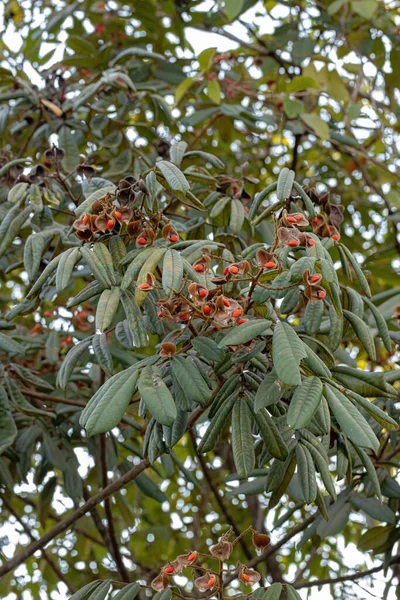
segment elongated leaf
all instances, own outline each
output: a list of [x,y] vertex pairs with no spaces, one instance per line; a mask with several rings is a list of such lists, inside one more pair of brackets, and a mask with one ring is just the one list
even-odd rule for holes
[[372,402],[349,389],[346,393],[348,395],[353,399],[379,423],[384,427],[390,430],[398,430],[399,426],[397,422],[391,417]]
[[388,352],[392,353],[392,342],[390,337],[388,328],[385,320],[382,314],[368,298],[363,297],[364,301],[370,310],[382,339],[383,342]]
[[154,367],[149,366],[144,368],[140,376],[139,383],[139,392],[148,410],[158,423],[169,426],[172,426],[177,416],[177,410],[172,396],[169,390],[163,381],[161,376],[159,370]]
[[238,199],[233,199],[230,203],[230,207],[231,211],[229,225],[233,232],[237,235],[239,234],[242,228],[244,221],[245,217],[245,213],[243,203]]
[[304,345],[307,355],[302,361],[312,370],[314,374],[320,377],[324,377],[328,378],[328,379],[332,377],[332,373],[321,358],[305,343]]
[[380,502],[382,502],[382,496],[381,491],[380,484],[375,467],[369,456],[367,454],[362,448],[357,447],[353,444],[354,448],[366,470],[369,480],[374,491]]
[[140,585],[138,582],[134,582],[127,585],[113,597],[113,600],[134,600],[138,594],[140,590]]
[[91,593],[87,600],[105,600],[106,596],[107,596],[111,586],[111,580],[107,580],[103,582]]
[[308,503],[312,502],[316,499],[317,493],[317,487],[315,469],[311,454],[307,448],[301,444],[297,444],[296,449],[297,469],[303,500]]
[[311,442],[302,439],[301,443],[307,448],[311,455],[314,462],[317,467],[323,481],[326,489],[331,496],[334,502],[336,500],[336,493],[329,467],[328,457],[327,457],[323,447],[318,441],[314,446]]
[[90,583],[86,585],[71,596],[69,600],[85,600],[88,596],[89,592],[93,591],[94,589],[99,587],[100,584],[101,586],[101,581],[96,581]]
[[107,273],[108,278],[113,286],[118,284],[117,274],[115,272],[113,260],[110,252],[104,243],[96,243],[93,247],[93,251],[103,266]]
[[1,384],[0,389],[0,454],[2,454],[6,448],[12,444],[16,437],[18,432],[11,412],[8,397],[6,392],[3,386]]
[[72,348],[67,354],[61,364],[61,366],[57,376],[56,384],[64,390],[76,365],[79,359],[92,342],[90,338],[80,342]]
[[26,351],[24,347],[19,343],[14,340],[10,337],[0,332],[0,349],[8,354],[13,355],[19,355],[23,356]]
[[319,301],[313,302],[309,301],[306,308],[303,318],[303,325],[305,330],[307,334],[311,336],[317,333],[319,329],[324,311],[324,306],[323,302]]
[[154,273],[158,264],[161,260],[166,252],[166,248],[160,248],[156,249],[153,249],[153,251],[148,257],[142,266],[139,273],[136,284],[137,284],[135,295],[136,301],[140,307],[147,297],[147,293],[140,290],[139,288],[140,284],[145,283],[147,278],[147,273]]
[[163,265],[162,282],[163,288],[166,294],[172,294],[176,291],[180,291],[183,279],[183,262],[180,253],[173,249],[168,249],[164,256]]
[[97,360],[102,369],[109,375],[111,375],[113,370],[113,361],[112,357],[107,341],[107,337],[105,333],[93,335],[92,342],[93,348]]
[[127,323],[131,333],[133,344],[137,347],[146,347],[148,344],[148,338],[141,311],[137,303],[134,295],[129,290],[125,290],[122,294],[121,299],[127,319]]
[[309,377],[304,379],[301,385],[297,387],[291,399],[287,416],[287,424],[295,429],[300,429],[306,426],[311,420],[318,408],[321,401],[323,388],[320,379],[317,377]]
[[6,230],[3,232],[0,231],[0,257],[4,255],[11,244],[15,238],[19,233],[21,229],[25,223],[31,212],[31,207],[27,206],[20,211],[17,205],[10,210],[10,214],[15,208],[17,212],[16,215],[8,225],[5,217],[1,224],[1,230],[6,223]]
[[230,329],[226,335],[222,338],[218,345],[221,347],[232,345],[237,345],[246,343],[265,332],[271,326],[271,321],[264,319],[259,319],[255,320],[252,320]]
[[80,250],[79,248],[69,248],[60,256],[60,260],[57,267],[56,278],[56,288],[59,293],[66,288],[70,280],[75,265],[81,257]]
[[356,274],[358,280],[360,284],[361,288],[368,297],[369,299],[371,296],[371,291],[367,280],[357,260],[346,246],[340,243],[340,247],[343,251],[346,257],[351,264]]
[[238,474],[243,477],[247,477],[254,468],[255,464],[254,441],[252,434],[252,427],[251,412],[245,399],[238,399],[233,407],[232,416],[232,445],[234,461]]
[[286,591],[288,600],[302,600],[301,596],[300,595],[293,587],[288,584],[286,586]]
[[302,358],[306,358],[307,354],[303,344],[292,327],[288,324],[280,321],[275,326],[273,336],[272,354],[275,369],[280,380],[285,384],[294,386],[302,384],[299,370],[299,364]]
[[29,277],[29,282],[35,279],[39,271],[41,261],[44,248],[53,236],[53,233],[49,232],[32,234],[27,238],[24,249],[24,265]]
[[93,281],[86,286],[83,290],[73,297],[68,300],[66,306],[69,308],[75,306],[95,297],[96,296],[100,295],[104,288],[104,286],[97,281]]
[[246,395],[246,399],[249,407],[253,414],[253,416],[259,430],[260,435],[264,443],[266,450],[275,458],[281,461],[286,460],[288,453],[288,448],[280,432],[275,423],[274,419],[271,418],[265,409],[262,409],[256,413],[254,411],[254,401],[251,395],[247,391]]
[[198,336],[192,340],[192,344],[193,348],[197,351],[199,355],[205,358],[214,362],[218,362],[222,360],[225,356],[225,352],[218,346],[216,342],[210,338],[201,336]]
[[186,192],[190,190],[190,187],[188,182],[184,175],[176,165],[165,160],[160,160],[156,165],[163,175],[170,188],[181,200],[186,197]]
[[354,506],[365,513],[372,518],[381,522],[386,522],[392,524],[396,524],[396,518],[394,513],[391,508],[385,504],[381,503],[377,499],[372,497],[368,498],[359,494],[351,496],[351,501]]
[[211,451],[214,447],[220,435],[225,427],[230,414],[237,399],[237,393],[234,393],[226,399],[225,399],[212,419],[198,447],[199,452],[204,453]]
[[368,448],[377,451],[379,447],[379,442],[371,428],[367,422],[354,405],[338,390],[326,384],[325,389],[325,394],[331,410],[341,428],[351,441],[360,446]]
[[96,329],[102,332],[109,328],[111,325],[119,305],[120,297],[120,289],[116,286],[111,289],[105,289],[102,293],[98,302],[96,310]]
[[171,359],[171,368],[175,377],[187,398],[191,402],[195,402],[201,405],[203,405],[207,403],[210,397],[210,391],[201,374],[193,362],[187,358],[176,356]]
[[345,317],[351,324],[357,336],[360,340],[368,354],[370,358],[374,361],[376,361],[376,351],[373,337],[371,331],[364,321],[359,317],[351,312],[346,310],[343,311]]
[[256,413],[262,408],[275,404],[279,401],[283,394],[284,390],[282,385],[277,376],[275,371],[273,371],[266,375],[263,380],[256,393],[254,409]]
[[285,167],[280,172],[277,184],[277,196],[278,200],[286,200],[290,196],[292,189],[295,175],[294,171],[290,170]]
[[112,282],[106,269],[96,254],[87,247],[83,246],[80,250],[83,257],[93,274],[96,280],[106,288],[112,288]]
[[138,369],[136,365],[133,366],[115,375],[105,382],[92,397],[81,414],[79,422],[81,426],[85,428],[89,436],[106,432],[117,426],[122,418],[131,400],[135,390],[138,377]]
[[280,583],[273,583],[267,590],[263,595],[261,600],[280,600],[282,589],[282,584]]
[[142,493],[146,496],[155,500],[160,503],[162,503],[168,500],[168,498],[165,493],[161,491],[158,485],[148,476],[144,473],[142,473],[135,479],[135,483]]

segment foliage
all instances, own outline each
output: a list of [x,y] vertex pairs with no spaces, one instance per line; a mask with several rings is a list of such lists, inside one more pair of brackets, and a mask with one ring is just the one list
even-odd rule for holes
[[[265,3],[226,1],[204,13],[199,3],[149,1],[130,6],[120,2],[10,2],[5,5],[5,21],[23,43],[18,50],[1,43],[0,124],[4,148],[0,151],[0,257],[2,280],[0,423],[0,483],[4,530],[14,521],[31,542],[11,550],[5,536],[0,573],[6,594],[76,593],[75,598],[106,598],[113,580],[131,584],[111,597],[134,598],[140,589],[132,580],[150,583],[168,556],[201,551],[228,524],[236,536],[242,575],[250,568],[271,587],[256,597],[294,599],[316,585],[330,584],[332,598],[356,593],[349,583],[368,572],[349,574],[338,535],[380,558],[376,571],[398,562],[398,379],[399,304],[397,223],[399,218],[397,114],[399,55],[395,7],[379,2]],[[213,47],[194,56],[187,27],[222,34],[237,47],[220,55]],[[273,544],[254,557],[240,531],[265,531],[272,528]],[[164,599],[194,591],[189,581],[157,594]],[[248,40],[239,40],[227,23],[238,22]],[[262,11],[251,26],[246,18],[247,9]],[[262,25],[273,17],[273,32],[266,35]],[[285,543],[287,551],[278,562],[276,555]],[[41,82],[32,84],[29,68]],[[345,583],[335,587],[338,572]]]

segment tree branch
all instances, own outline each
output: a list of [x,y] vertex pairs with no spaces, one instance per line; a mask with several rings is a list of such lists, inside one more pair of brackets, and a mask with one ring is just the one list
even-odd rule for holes
[[138,464],[121,477],[107,486],[75,510],[59,523],[41,537],[41,539],[37,540],[25,548],[17,555],[5,563],[0,568],[0,578],[16,568],[36,552],[40,550],[61,533],[68,529],[72,525],[98,504],[136,479],[150,464],[148,460],[144,459]]
[[[365,577],[382,570],[385,568],[385,564],[383,562],[382,564],[363,572],[357,572],[353,574],[349,575],[341,576],[335,578],[311,581],[305,581],[291,584],[294,588],[300,589],[313,587],[327,585],[331,585],[337,583],[349,581],[355,581],[358,579]],[[400,564],[400,555],[396,555],[390,562],[389,565]]]

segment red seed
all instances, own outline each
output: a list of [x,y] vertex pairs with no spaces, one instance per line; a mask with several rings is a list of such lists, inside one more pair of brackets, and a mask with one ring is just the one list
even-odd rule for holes
[[139,285],[139,289],[144,290],[148,290],[150,287],[151,286],[147,283],[143,283]]
[[146,238],[142,237],[140,237],[137,239],[137,243],[140,245],[146,245],[147,243],[147,242]]
[[237,319],[237,321],[236,321],[238,325],[240,325],[248,321],[248,319],[244,318],[239,318],[241,319]]
[[307,241],[307,245],[310,247],[314,246],[315,245],[315,241],[312,239],[308,239]]
[[211,311],[211,306],[209,305],[205,305],[203,309],[203,313],[206,315],[210,315]]
[[229,267],[228,266],[224,268],[223,273],[225,276],[227,275],[229,271]]
[[45,311],[44,316],[47,317],[52,317],[53,315],[52,311]]
[[215,582],[215,578],[213,577],[212,577],[208,580],[207,584],[208,588],[209,586],[210,588],[214,586]]
[[192,560],[196,559],[197,555],[196,553],[191,553],[188,557],[188,561],[194,561]]
[[198,293],[201,298],[203,298],[207,296],[208,294],[207,290],[205,288],[201,288]]
[[180,237],[176,234],[172,234],[169,239],[172,243],[178,242],[179,238]]
[[159,317],[157,318],[162,318],[163,317],[163,313],[162,312],[158,312],[157,316]]
[[186,313],[180,313],[177,315],[180,320],[187,320],[189,317],[190,316]]
[[339,235],[337,234],[332,234],[334,235],[330,236],[333,240],[338,241],[339,239]]
[[242,314],[242,310],[243,309],[239,308],[235,310],[234,310],[232,314],[233,317],[236,318],[241,316]]
[[116,211],[115,215],[118,220],[121,221],[122,219],[122,213],[118,211]]
[[325,290],[319,290],[317,294],[317,296],[320,300],[321,299],[325,298],[326,294]]
[[301,214],[297,214],[295,217],[296,221],[298,221],[302,220],[303,216]]
[[271,269],[275,267],[275,262],[273,261],[268,261],[268,262],[264,264],[264,268]]
[[292,247],[296,247],[300,244],[299,243],[297,240],[293,239],[290,239],[292,240],[289,240],[288,245]]
[[204,265],[200,263],[194,266],[195,271],[198,272],[202,272],[204,269]]
[[66,342],[68,345],[72,343],[73,339],[71,336],[68,336],[65,341],[66,341]]
[[174,571],[173,567],[169,567],[171,566],[167,567],[164,570],[165,573],[170,574],[174,573]]
[[315,217],[312,222],[313,222],[314,225],[318,225],[319,221],[318,217]]
[[114,221],[111,219],[110,218],[107,222],[106,226],[107,230],[112,230],[114,226]]
[[250,580],[249,574],[248,576],[246,573],[243,573],[242,576],[243,580],[247,582],[251,581]]
[[223,303],[225,307],[229,307],[230,305],[230,303],[228,299],[227,298],[223,298]]
[[287,217],[287,221],[290,223],[294,223],[298,220],[294,217]]
[[239,270],[237,266],[233,265],[232,264],[229,268],[230,273],[235,274],[235,275],[239,273]]
[[311,284],[312,283],[315,283],[319,281],[320,280],[320,276],[318,275],[315,275],[311,276],[309,280]]
[[88,221],[89,220],[87,215],[84,215],[83,219],[82,217],[82,221],[83,225],[87,225]]

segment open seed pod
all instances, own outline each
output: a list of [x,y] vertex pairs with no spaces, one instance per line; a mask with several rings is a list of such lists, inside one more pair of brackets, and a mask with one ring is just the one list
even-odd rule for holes
[[240,580],[248,585],[253,585],[258,582],[260,581],[261,577],[260,573],[257,571],[250,569],[245,566],[243,566],[240,571],[238,575],[239,580]]
[[217,581],[216,578],[211,572],[207,571],[206,574],[203,575],[199,577],[194,580],[194,584],[200,591],[204,591],[211,590],[215,589]]
[[225,560],[229,558],[233,550],[233,547],[230,541],[222,540],[210,548],[210,554],[216,558],[221,560]]

